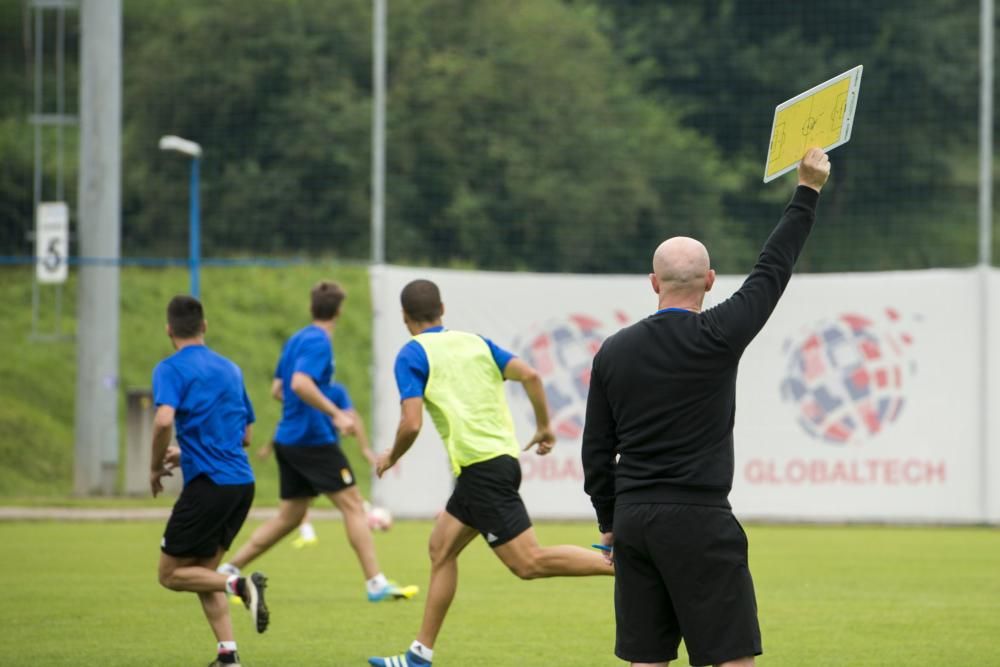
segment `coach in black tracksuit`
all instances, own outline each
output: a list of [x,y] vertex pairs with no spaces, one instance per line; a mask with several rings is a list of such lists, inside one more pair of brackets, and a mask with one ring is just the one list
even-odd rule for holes
[[702,302],[715,279],[705,247],[693,239],[677,237],[667,240],[655,251],[651,281],[660,303],[658,312],[608,338],[594,359],[582,446],[585,488],[596,510],[603,542],[614,546],[617,637],[615,655],[636,665],[663,664],[674,659],[683,636],[693,665],[749,666],[762,651],[753,584],[748,567],[746,538],[727,501],[734,474],[733,434],[737,369],[741,355],[775,308],[813,224],[819,192],[829,176],[829,162],[824,151],[811,148],[798,168],[799,186],[746,281],[732,297],[702,313]]

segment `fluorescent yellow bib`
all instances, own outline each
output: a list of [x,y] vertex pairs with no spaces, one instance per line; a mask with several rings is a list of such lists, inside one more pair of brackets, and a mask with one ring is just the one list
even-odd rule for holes
[[414,337],[426,352],[429,363],[429,375],[424,394],[425,405],[446,447],[454,474],[458,476],[462,467],[505,455],[518,457],[519,447],[504,392],[503,378],[486,343],[480,336],[463,332],[446,330],[438,332],[420,334]]

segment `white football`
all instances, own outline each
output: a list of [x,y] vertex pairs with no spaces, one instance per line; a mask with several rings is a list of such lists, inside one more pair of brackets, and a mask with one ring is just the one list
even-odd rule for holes
[[367,512],[368,527],[372,530],[386,531],[390,529],[392,524],[392,517],[390,513],[387,509],[380,507],[371,507]]

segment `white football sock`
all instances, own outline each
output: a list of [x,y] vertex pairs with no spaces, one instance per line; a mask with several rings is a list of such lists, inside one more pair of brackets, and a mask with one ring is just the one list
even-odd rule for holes
[[429,662],[433,660],[433,650],[425,646],[415,639],[409,648],[412,652]]
[[301,523],[299,527],[300,536],[304,539],[308,541],[315,540],[317,536],[314,528],[310,521]]
[[380,572],[376,575],[366,581],[367,592],[373,594],[378,592],[384,588],[389,583],[383,573]]
[[235,575],[239,576],[241,573],[239,568],[227,562],[222,564],[218,567],[216,571],[223,574],[230,575]]

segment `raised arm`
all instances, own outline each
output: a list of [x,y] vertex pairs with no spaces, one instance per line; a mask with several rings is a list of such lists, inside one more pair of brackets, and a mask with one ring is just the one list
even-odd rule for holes
[[781,219],[765,244],[754,268],[739,290],[728,299],[707,311],[705,315],[733,351],[739,356],[763,327],[776,306],[791,276],[795,264],[815,221],[815,211],[820,192],[830,174],[830,165],[827,154],[815,147],[807,152],[798,168],[799,184]]

